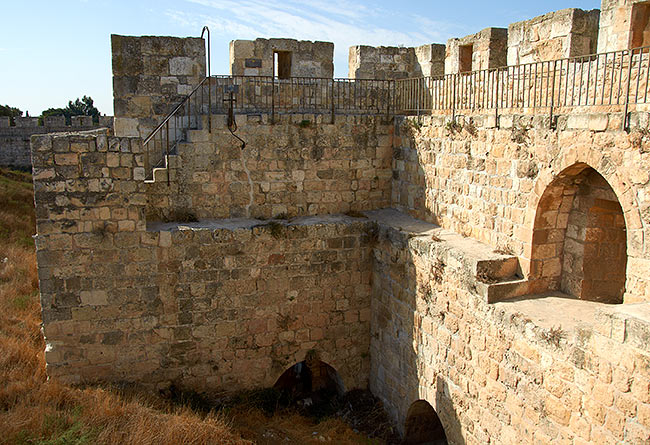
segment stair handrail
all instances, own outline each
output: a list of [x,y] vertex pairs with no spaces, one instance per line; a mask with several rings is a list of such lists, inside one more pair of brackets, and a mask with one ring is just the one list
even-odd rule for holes
[[163,127],[176,113],[195,93],[202,85],[206,82],[207,78],[205,78],[178,104],[148,136],[144,139],[143,145],[146,145]]
[[[208,74],[207,72],[208,84],[208,104],[209,110],[208,115],[212,114],[211,101],[211,77],[210,48],[210,32],[209,27],[206,25],[202,28],[201,37],[203,39],[204,34],[207,30],[207,52],[206,54],[207,68]],[[208,121],[208,130],[211,134],[211,119],[209,116]]]

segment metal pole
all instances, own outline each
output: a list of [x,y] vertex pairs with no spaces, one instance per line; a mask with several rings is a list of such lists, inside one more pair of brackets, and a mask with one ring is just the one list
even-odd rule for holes
[[499,84],[500,72],[498,69],[495,71],[496,77],[496,84],[495,105],[495,126],[498,130],[499,126]]
[[330,103],[331,111],[331,124],[335,124],[335,110],[334,91],[335,79],[332,79],[331,84],[331,92],[330,97],[331,105]]
[[557,61],[554,61],[553,74],[552,78],[551,95],[550,112],[549,117],[550,121],[549,122],[549,127],[550,129],[554,129],[553,117],[554,100],[556,75],[557,67]]
[[629,61],[626,93],[625,108],[623,119],[622,129],[627,132],[629,128],[628,122],[629,124],[628,114],[630,98],[629,99],[630,93],[630,88],[632,68],[633,56],[634,50],[630,51],[632,52],[628,51]]
[[456,123],[455,122],[455,115],[456,97],[457,79],[458,81],[460,75],[458,74],[454,74],[452,78],[453,80],[452,104],[452,122]]

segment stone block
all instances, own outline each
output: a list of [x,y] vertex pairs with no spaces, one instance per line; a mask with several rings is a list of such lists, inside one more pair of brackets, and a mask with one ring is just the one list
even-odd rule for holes
[[139,124],[137,119],[133,118],[114,117],[114,128],[115,136],[120,137],[139,137]]
[[72,116],[71,119],[72,122],[72,126],[81,127],[89,127],[93,126],[92,116]]
[[589,130],[594,131],[601,132],[607,130],[608,126],[609,119],[607,114],[603,113],[599,114],[593,114],[589,115],[589,121],[588,126]]
[[38,118],[30,117],[15,117],[14,119],[16,127],[37,127],[38,125]]
[[108,304],[108,299],[106,291],[96,290],[91,291],[81,291],[80,296],[81,304],[85,306],[100,306]]

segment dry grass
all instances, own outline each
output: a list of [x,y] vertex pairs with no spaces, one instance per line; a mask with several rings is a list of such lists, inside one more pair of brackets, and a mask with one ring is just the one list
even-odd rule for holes
[[323,443],[350,444],[373,444],[381,442],[371,440],[352,431],[349,426],[340,419],[330,418],[317,423],[294,412],[281,412],[268,418],[260,409],[242,407],[234,409],[231,413],[233,428],[239,432],[241,436],[258,444],[319,444]]
[[213,414],[203,416],[184,408],[155,408],[151,403],[133,398],[125,398],[113,392],[97,388],[73,388],[46,379],[44,353],[45,345],[40,329],[41,324],[36,263],[32,235],[35,229],[35,221],[31,180],[28,174],[0,170],[0,406],[0,444],[123,444],[230,444],[249,443],[232,431],[224,418]]
[[231,409],[226,413],[202,413],[164,401],[154,396],[132,394],[94,387],[76,388],[47,380],[44,357],[45,344],[40,329],[41,324],[36,263],[32,234],[36,231],[31,180],[30,175],[0,169],[0,444],[38,444],[42,445],[75,444],[241,444],[254,442],[263,444],[284,443],[320,443],[325,442],[341,444],[374,443],[355,433],[341,420],[329,419],[319,423],[296,414],[283,412],[269,417],[259,409],[245,404]]

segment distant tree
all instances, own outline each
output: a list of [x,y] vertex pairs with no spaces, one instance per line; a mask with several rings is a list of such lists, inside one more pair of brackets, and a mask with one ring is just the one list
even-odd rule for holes
[[50,108],[42,112],[41,117],[42,118],[49,116],[65,116],[67,124],[71,124],[71,116],[92,116],[93,120],[95,123],[99,122],[100,111],[95,106],[92,98],[84,95],[81,99],[77,98],[74,102],[69,100],[68,106],[64,108]]
[[6,116],[11,118],[9,119],[13,122],[15,117],[19,117],[22,116],[22,112],[20,109],[6,105],[0,105],[0,116]]

